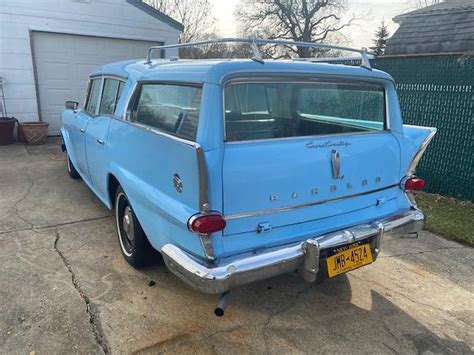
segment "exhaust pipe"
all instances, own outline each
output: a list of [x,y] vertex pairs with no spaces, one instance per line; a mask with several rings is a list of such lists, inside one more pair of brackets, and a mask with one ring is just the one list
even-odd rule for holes
[[218,303],[214,311],[215,315],[218,317],[222,317],[224,314],[227,307],[229,303],[229,297],[230,293],[228,290],[220,295]]

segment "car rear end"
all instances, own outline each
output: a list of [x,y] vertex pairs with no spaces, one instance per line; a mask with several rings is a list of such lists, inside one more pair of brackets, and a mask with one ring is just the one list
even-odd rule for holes
[[404,134],[394,83],[387,75],[375,75],[370,71],[357,67],[356,75],[329,75],[312,72],[295,74],[291,72],[243,73],[229,76],[220,83],[223,141],[219,148],[205,153],[214,168],[217,162],[220,166],[219,173],[211,172],[209,183],[220,188],[212,197],[221,199],[210,206],[219,206],[217,211],[198,215],[189,222],[190,229],[201,235],[206,234],[213,243],[213,260],[201,260],[170,244],[165,245],[162,250],[167,266],[186,282],[205,292],[218,293],[240,285],[296,270],[308,281],[315,281],[317,276],[332,277],[374,262],[380,250],[384,233],[415,233],[423,227],[424,215],[407,196],[407,189],[419,189],[423,183],[412,176],[416,156],[433,136],[430,129],[409,129],[410,135]]

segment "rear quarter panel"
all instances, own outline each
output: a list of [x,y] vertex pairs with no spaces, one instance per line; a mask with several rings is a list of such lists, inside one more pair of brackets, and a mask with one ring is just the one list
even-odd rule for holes
[[[187,228],[188,219],[199,210],[199,176],[196,149],[191,145],[184,144],[166,136],[160,135],[119,119],[113,119],[110,126],[109,137],[109,148],[111,157],[110,172],[119,182],[125,191],[140,222],[152,246],[158,250],[165,244],[170,242],[197,256],[202,256],[203,252],[198,236],[190,232]],[[183,182],[183,190],[180,194],[173,185],[173,174],[178,174]]]

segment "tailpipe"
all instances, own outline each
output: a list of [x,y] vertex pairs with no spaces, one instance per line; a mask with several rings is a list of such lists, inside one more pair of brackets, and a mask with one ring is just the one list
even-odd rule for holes
[[224,314],[227,307],[229,303],[229,297],[230,293],[228,290],[220,295],[218,303],[214,311],[214,314],[218,317],[222,317]]

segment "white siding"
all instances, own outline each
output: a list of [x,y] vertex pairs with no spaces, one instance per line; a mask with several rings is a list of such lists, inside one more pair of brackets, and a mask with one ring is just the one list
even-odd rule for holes
[[0,0],[0,75],[4,80],[4,90],[6,101],[6,106],[9,116],[15,116],[21,121],[37,121],[39,117],[31,48],[31,31],[37,31],[74,34],[116,38],[136,39],[154,42],[176,43],[179,31],[166,23],[159,20],[123,0]]

